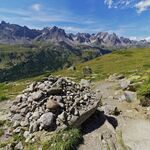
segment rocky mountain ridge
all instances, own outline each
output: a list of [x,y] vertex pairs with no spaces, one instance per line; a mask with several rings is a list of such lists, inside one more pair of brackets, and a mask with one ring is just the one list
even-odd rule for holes
[[55,26],[53,27],[48,27],[41,29],[43,30],[29,29],[29,28],[25,26],[21,26],[14,24],[7,23],[3,21],[0,24],[0,43],[3,44],[22,44],[31,43],[31,44],[35,42],[42,41],[51,43],[55,44],[59,44],[63,42],[71,46],[82,45],[86,45],[96,47],[101,47],[114,48],[119,47],[117,48],[126,47],[137,47],[141,46],[144,47],[148,47],[150,43],[146,41],[142,40],[143,41],[137,41],[131,40],[128,38],[120,37],[118,36],[114,33],[103,32],[99,32],[95,34],[83,33],[79,33],[75,34],[69,33],[67,34],[64,29],[59,28]]

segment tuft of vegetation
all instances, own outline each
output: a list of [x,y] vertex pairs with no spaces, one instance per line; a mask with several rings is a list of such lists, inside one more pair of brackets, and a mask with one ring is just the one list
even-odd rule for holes
[[150,80],[146,81],[138,88],[138,93],[140,97],[140,104],[145,107],[146,107],[150,106]]
[[22,132],[18,133],[17,133],[13,135],[13,141],[18,141],[19,142],[20,141],[24,141],[25,137],[24,139],[23,134]]
[[139,89],[139,94],[142,96],[147,97],[145,98],[150,98],[150,81],[147,81],[143,83]]
[[72,128],[74,129],[67,129],[63,131],[61,131],[53,135],[51,139],[43,143],[43,148],[41,149],[46,150],[75,150],[82,138],[80,131],[78,129]]
[[7,100],[9,98],[4,95],[0,95],[0,102],[3,101]]
[[0,141],[0,148],[2,148],[6,146],[7,146],[8,143],[4,143]]
[[0,120],[0,127],[3,127],[5,125],[6,121],[4,120]]
[[0,138],[4,133],[4,129],[0,128]]

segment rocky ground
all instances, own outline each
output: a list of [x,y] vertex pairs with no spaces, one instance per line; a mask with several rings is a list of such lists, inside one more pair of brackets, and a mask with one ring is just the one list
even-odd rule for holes
[[[149,107],[145,108],[139,105],[139,100],[138,100],[136,92],[134,92],[134,85],[127,79],[122,76],[118,76],[114,75],[108,79],[94,84],[92,87],[100,100],[102,95],[102,106],[98,107],[97,111],[89,118],[82,124],[82,128],[83,136],[84,141],[83,144],[79,145],[79,150],[102,150],[100,149],[107,150],[107,149],[114,150],[144,150],[149,150],[150,146],[150,138],[149,134],[150,128],[150,124],[149,117],[150,111]],[[8,102],[2,102],[0,109],[0,120],[5,119],[8,115],[8,109],[11,104],[12,107],[12,103]],[[63,113],[66,108],[65,106],[58,115],[55,111],[51,113],[53,113],[56,121],[60,113]],[[30,129],[33,124],[31,123],[29,125],[28,131],[26,132],[26,136],[29,136],[31,132]],[[86,106],[82,103],[81,107],[77,105],[76,108],[78,112]],[[68,115],[77,116],[79,117],[81,115],[74,115],[75,111],[71,112],[69,111]],[[47,105],[45,102],[45,111],[52,112],[47,110],[47,106],[55,106],[56,105]],[[43,115],[41,114],[37,119],[34,119],[30,122],[35,122]],[[83,79],[82,84],[90,84],[84,80]],[[22,148],[21,142],[16,145],[21,148]],[[88,93],[85,88],[82,92],[84,93]],[[38,116],[31,112],[33,117]],[[17,125],[15,129],[20,128],[20,125]],[[12,114],[11,119],[14,117],[15,113]],[[40,130],[41,121],[40,124],[37,130]],[[57,127],[59,127],[61,122],[58,123]],[[30,88],[30,86],[29,89],[23,92],[26,93]],[[31,91],[28,93],[33,93],[36,91],[32,92]],[[39,85],[43,83],[41,83],[37,86],[43,87]],[[89,103],[86,105],[90,105],[90,101]],[[31,94],[27,97],[29,98]],[[88,91],[92,92],[89,89]],[[14,109],[15,111],[18,109]],[[45,101],[48,102],[49,100]]]
[[149,113],[149,108],[144,108],[139,105],[139,100],[137,100],[135,96],[137,94],[130,95],[131,100],[129,103],[127,94],[126,93],[122,87],[120,81],[124,80],[120,80],[116,79],[118,80],[109,80],[103,81],[95,85],[95,89],[99,91],[102,96],[102,101],[103,105],[99,110],[93,117],[95,117],[95,119],[91,118],[83,128],[84,133],[84,144],[80,145],[79,150],[89,150],[93,149],[94,150],[108,149],[115,150],[113,149],[122,150],[149,150],[150,148],[150,138],[149,134],[150,128],[150,120],[148,119]]

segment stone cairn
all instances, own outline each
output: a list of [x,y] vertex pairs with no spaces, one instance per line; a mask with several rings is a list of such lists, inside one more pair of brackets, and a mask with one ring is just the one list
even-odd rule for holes
[[75,126],[79,126],[95,112],[99,104],[99,100],[96,98],[96,94],[91,90],[85,79],[82,83],[78,84],[68,78],[60,77],[49,76],[44,78],[41,82],[35,82],[28,86],[28,88],[23,91],[22,94],[17,96],[10,109],[11,112],[10,119],[12,121],[14,130],[15,133],[19,133],[22,128],[26,127],[27,131],[23,134],[32,133],[42,130],[46,130],[50,131],[58,129],[63,129],[70,125]]

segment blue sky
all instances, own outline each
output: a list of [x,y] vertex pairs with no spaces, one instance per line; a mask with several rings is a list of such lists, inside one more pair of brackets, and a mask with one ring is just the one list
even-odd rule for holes
[[53,26],[55,25],[65,29],[68,32],[74,32],[72,33],[81,32],[85,32],[94,33],[102,31],[114,32],[121,36],[131,37],[134,38],[139,38],[137,39],[148,37],[149,39],[150,33],[150,0],[0,0],[0,20],[3,20],[7,22],[14,23],[21,25],[25,25],[31,28],[42,28],[48,26]]

